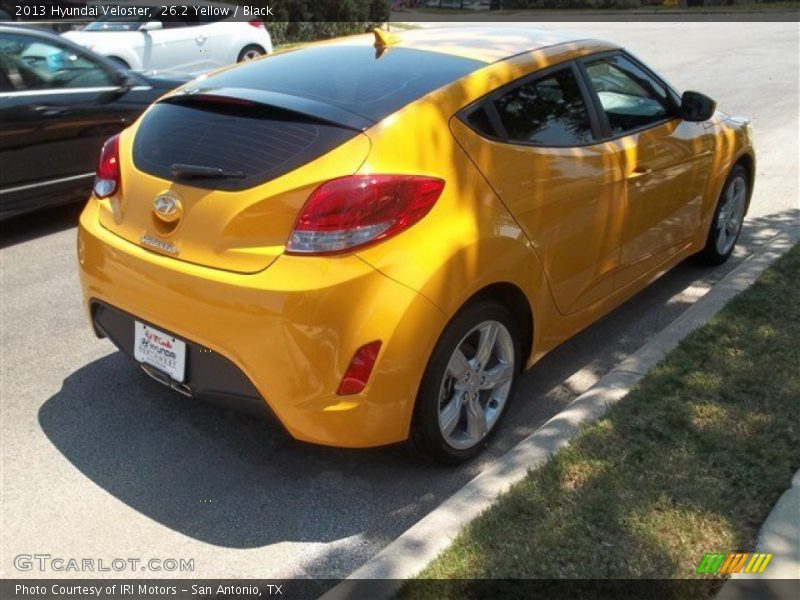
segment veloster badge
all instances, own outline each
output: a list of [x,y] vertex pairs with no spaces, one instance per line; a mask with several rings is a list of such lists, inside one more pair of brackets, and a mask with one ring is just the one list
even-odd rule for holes
[[179,253],[179,249],[171,243],[153,237],[145,233],[139,240],[141,245],[154,249],[167,254],[176,255]]

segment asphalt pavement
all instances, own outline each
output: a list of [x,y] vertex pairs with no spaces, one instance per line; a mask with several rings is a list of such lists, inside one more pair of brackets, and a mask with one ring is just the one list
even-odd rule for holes
[[595,325],[550,354],[524,376],[500,435],[482,459],[453,470],[427,465],[395,448],[358,451],[323,448],[292,441],[273,425],[189,400],[149,379],[106,340],[96,340],[82,311],[75,258],[74,206],[3,223],[0,260],[0,366],[0,531],[0,577],[85,576],[176,576],[177,572],[129,570],[109,573],[18,571],[14,559],[21,554],[48,554],[54,557],[111,561],[116,558],[193,559],[192,577],[341,577],[347,575],[479,473],[488,463],[519,442],[680,314],[780,227],[799,227],[798,132],[800,32],[796,23],[545,23],[542,27],[567,29],[621,42],[681,89],[695,89],[715,97],[724,111],[752,117],[759,154],[755,195],[738,250],[729,264],[711,270],[684,263]]

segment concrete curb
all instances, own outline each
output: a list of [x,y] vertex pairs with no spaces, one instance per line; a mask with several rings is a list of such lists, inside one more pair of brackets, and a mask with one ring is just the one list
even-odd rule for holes
[[[770,553],[774,555],[768,568],[756,577],[775,579],[800,579],[800,469],[792,477],[791,486],[779,499],[769,514],[760,531],[757,544],[757,551]],[[753,575],[738,573],[731,578],[753,577]]]
[[465,526],[494,503],[497,497],[571,441],[582,427],[598,419],[614,404],[624,397],[643,376],[656,365],[690,333],[707,322],[735,296],[749,287],[768,266],[800,240],[800,231],[791,231],[778,234],[738,266],[684,313],[637,351],[600,379],[595,385],[477,476],[321,598],[327,600],[358,597],[390,598],[404,580],[415,575],[448,546]]
[[800,529],[800,469],[792,477],[790,488],[784,492],[770,512],[759,533],[755,551],[774,554],[765,573],[734,573],[720,590],[716,600],[748,600],[752,598],[767,598],[779,600],[800,597]]

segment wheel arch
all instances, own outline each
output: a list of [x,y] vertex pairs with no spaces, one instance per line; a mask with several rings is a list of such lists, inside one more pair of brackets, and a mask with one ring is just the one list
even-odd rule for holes
[[497,302],[507,308],[522,331],[522,359],[521,363],[523,370],[533,351],[534,317],[530,302],[523,290],[514,283],[504,281],[490,284],[477,291],[464,302],[461,309],[477,301],[490,299]]
[[238,51],[236,57],[237,62],[241,61],[244,52],[251,48],[259,49],[263,54],[261,55],[265,56],[269,54],[268,50],[264,46],[263,44],[255,42],[248,42],[243,45]]
[[696,241],[698,251],[705,245],[713,222],[715,211],[726,182],[737,165],[741,166],[746,170],[748,177],[748,194],[745,215],[749,209],[754,187],[756,164],[756,159],[752,146],[748,144],[741,148],[731,156],[727,156],[722,164],[716,169],[711,178],[706,192],[706,196],[701,223]]
[[125,62],[130,70],[141,70],[145,68],[143,62],[135,52],[128,49],[120,48],[101,49],[95,51],[109,60],[114,59]]
[[748,212],[753,192],[755,179],[755,158],[751,151],[745,151],[736,159],[731,168],[731,171],[738,165],[742,166],[746,171],[748,179],[748,190],[746,212]]

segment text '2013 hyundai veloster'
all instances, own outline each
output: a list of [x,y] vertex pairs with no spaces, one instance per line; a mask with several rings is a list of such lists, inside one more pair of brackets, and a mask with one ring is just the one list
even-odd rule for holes
[[97,335],[107,336],[154,378],[189,396],[270,410],[296,439],[344,447],[369,447],[408,440],[426,455],[446,463],[469,459],[484,447],[505,414],[521,370],[643,288],[670,267],[693,254],[712,264],[730,256],[741,228],[753,185],[754,155],[748,121],[717,112],[713,101],[697,92],[678,93],[637,59],[613,44],[524,29],[467,28],[358,36],[284,52],[195,80],[155,103],[133,126],[106,142],[91,199],[81,217],[78,249],[85,303]]

